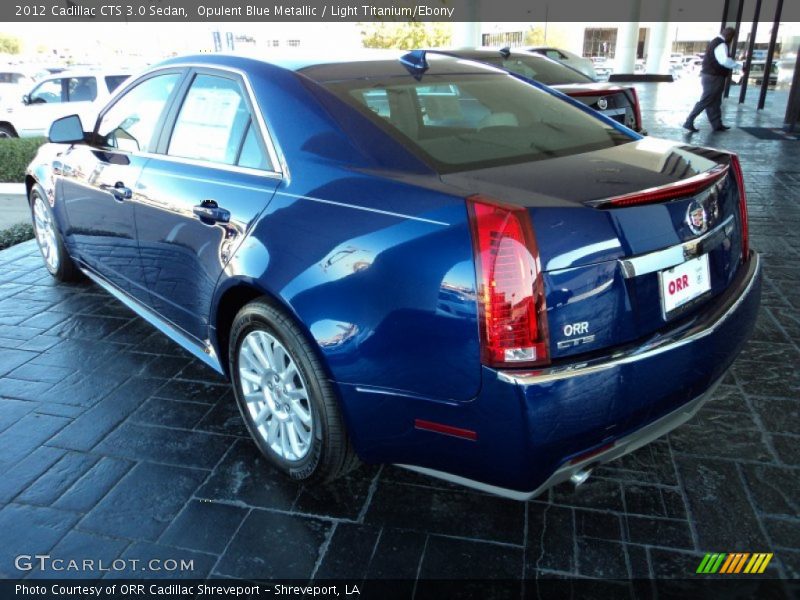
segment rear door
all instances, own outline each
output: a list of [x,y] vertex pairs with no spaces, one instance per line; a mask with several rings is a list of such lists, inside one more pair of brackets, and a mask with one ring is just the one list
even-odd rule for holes
[[256,102],[245,81],[239,74],[218,69],[193,70],[181,92],[181,99],[170,112],[169,122],[159,143],[158,154],[151,157],[137,185],[136,217],[144,274],[155,310],[196,340],[208,339],[208,322],[213,292],[219,276],[260,213],[266,208],[280,180],[275,154]]
[[134,191],[150,152],[156,143],[171,98],[182,76],[181,70],[172,70],[147,77],[131,88],[103,113],[98,123],[93,145],[79,144],[73,146],[62,155],[62,193],[68,220],[67,241],[74,253],[84,262],[122,290],[143,301],[149,300],[144,284],[139,255],[134,216]]

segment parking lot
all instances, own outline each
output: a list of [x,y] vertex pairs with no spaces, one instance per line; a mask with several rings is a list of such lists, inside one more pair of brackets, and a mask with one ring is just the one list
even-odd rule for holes
[[[700,92],[696,79],[675,84],[639,84],[644,123],[651,135],[737,151],[742,158],[749,200],[751,242],[764,258],[765,274],[761,313],[754,336],[713,398],[694,420],[657,442],[598,470],[577,492],[566,484],[527,504],[485,495],[389,466],[366,466],[328,488],[313,489],[290,483],[266,465],[245,433],[228,384],[94,285],[54,285],[33,241],[0,252],[0,526],[5,541],[0,549],[0,577],[41,577],[39,570],[20,572],[13,566],[16,555],[42,553],[79,559],[154,558],[191,559],[195,570],[168,574],[181,577],[399,579],[413,593],[416,580],[431,578],[528,579],[569,575],[608,579],[692,577],[705,552],[773,552],[768,575],[800,578],[800,295],[800,141],[758,140],[738,126],[780,126],[787,101],[783,92],[771,94],[766,111],[755,112],[755,92],[743,108],[730,98],[724,109],[731,132],[714,134],[703,116],[696,121],[701,132],[689,138],[679,126]],[[104,576],[142,576],[125,570]]]

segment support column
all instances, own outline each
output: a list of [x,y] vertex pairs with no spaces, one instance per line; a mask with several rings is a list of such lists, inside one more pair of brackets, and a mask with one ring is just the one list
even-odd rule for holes
[[640,0],[628,0],[630,8],[628,21],[620,23],[617,32],[617,38],[615,50],[615,74],[633,74],[637,51],[639,30],[640,4]]
[[482,45],[481,26],[481,21],[478,6],[478,0],[457,0],[457,4],[459,9],[457,14],[462,14],[465,21],[452,23],[453,32],[452,47],[474,47]]
[[784,121],[784,128],[790,131],[794,130],[800,120],[800,51],[798,51],[796,63],[794,71],[792,84],[790,90],[788,103]]
[[[649,42],[647,46],[647,53],[646,72],[649,74],[669,74],[669,58],[671,43],[668,34],[670,30],[670,24],[665,20],[661,20],[653,24],[650,31]],[[668,10],[669,0],[664,0],[662,7],[664,10],[661,15],[662,19],[668,18]]]
[[481,23],[472,21],[470,22],[456,22],[452,23],[453,31],[453,47],[473,47],[482,45],[481,32]]
[[765,68],[765,74],[760,91],[758,103],[758,109],[760,110],[764,108],[769,84],[769,80],[774,57],[774,54],[780,22],[783,4],[783,0],[778,0],[775,12],[766,61]]
[[[756,0],[755,10],[751,29],[749,42],[745,62],[742,68],[743,72],[743,76],[740,88],[739,104],[744,103],[748,86],[749,74],[751,67],[754,48],[756,42],[757,30],[760,18],[760,13],[762,0]],[[735,45],[732,51],[734,58],[736,54]],[[768,81],[768,73],[765,73],[765,77]]]

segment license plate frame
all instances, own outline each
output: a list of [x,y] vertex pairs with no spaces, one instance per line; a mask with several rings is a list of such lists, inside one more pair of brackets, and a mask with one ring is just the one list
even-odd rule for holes
[[666,321],[682,313],[685,309],[704,297],[711,292],[711,280],[708,253],[683,262],[670,268],[658,272],[659,293],[660,297],[662,314]]

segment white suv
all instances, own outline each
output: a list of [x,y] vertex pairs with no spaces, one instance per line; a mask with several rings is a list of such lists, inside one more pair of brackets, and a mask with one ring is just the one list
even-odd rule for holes
[[45,136],[54,120],[72,114],[78,114],[84,123],[92,123],[96,116],[98,108],[104,105],[113,91],[130,76],[116,71],[92,71],[65,71],[45,78],[37,82],[23,98],[21,104],[7,106],[0,114],[0,137],[22,137]]

